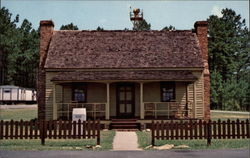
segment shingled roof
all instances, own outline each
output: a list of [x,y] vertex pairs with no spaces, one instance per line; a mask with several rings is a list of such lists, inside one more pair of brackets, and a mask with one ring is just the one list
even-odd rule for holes
[[192,68],[203,67],[203,62],[201,52],[196,34],[191,31],[54,31],[49,48],[45,66],[45,68],[120,68],[188,68]]

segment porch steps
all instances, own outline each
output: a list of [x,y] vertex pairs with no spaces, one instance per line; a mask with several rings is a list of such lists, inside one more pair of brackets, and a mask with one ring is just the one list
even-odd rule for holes
[[138,130],[140,127],[140,123],[138,123],[137,124],[136,119],[112,119],[111,123],[110,124],[110,129],[113,129],[121,131],[126,131],[130,130],[128,131]]
[[114,129],[115,131],[128,132],[135,132],[140,130],[138,129]]

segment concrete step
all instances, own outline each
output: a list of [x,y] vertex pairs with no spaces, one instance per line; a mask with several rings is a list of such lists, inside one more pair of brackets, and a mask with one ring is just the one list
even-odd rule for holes
[[115,122],[136,122],[138,120],[134,119],[113,119],[110,121]]
[[138,120],[134,119],[112,119],[111,123],[110,124],[110,129],[117,129],[122,130],[120,129],[127,130],[132,130],[132,129],[136,130],[140,128],[140,123],[135,122]]
[[140,127],[138,123],[133,123],[135,124],[110,124],[110,128],[113,129],[139,129],[139,127]]
[[116,131],[130,132],[140,131],[138,130],[140,129],[113,129]]
[[110,123],[114,125],[117,124],[126,124],[124,125],[129,124],[139,124],[135,122],[123,121],[115,121],[117,122],[112,122]]
[[137,127],[139,125],[137,124],[123,124],[125,125],[118,124],[114,124],[116,125],[112,125],[112,127]]

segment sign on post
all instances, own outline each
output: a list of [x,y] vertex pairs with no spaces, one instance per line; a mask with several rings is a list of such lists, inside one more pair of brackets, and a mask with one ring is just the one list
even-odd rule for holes
[[[73,122],[74,120],[77,124],[80,119],[81,122],[86,121],[86,116],[87,118],[86,113],[86,108],[73,108],[72,119]],[[74,128],[76,128],[75,130],[77,135],[81,134],[82,132],[83,134],[83,124],[79,125],[78,125]],[[73,131],[74,126],[72,129]],[[79,128],[80,126],[80,130]]]
[[72,121],[78,121],[80,119],[82,121],[86,121],[86,116],[87,118],[86,113],[86,108],[73,108]]

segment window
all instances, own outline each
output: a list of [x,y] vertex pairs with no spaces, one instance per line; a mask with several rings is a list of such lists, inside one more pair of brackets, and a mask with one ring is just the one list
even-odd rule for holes
[[175,83],[173,82],[162,82],[161,85],[161,101],[163,102],[167,102],[175,100]]
[[80,83],[82,84],[73,84],[73,87],[72,92],[73,92],[72,96],[72,100],[78,102],[86,102],[87,100],[87,91],[86,84]]
[[8,90],[4,90],[4,93],[10,93],[11,91],[9,88]]

